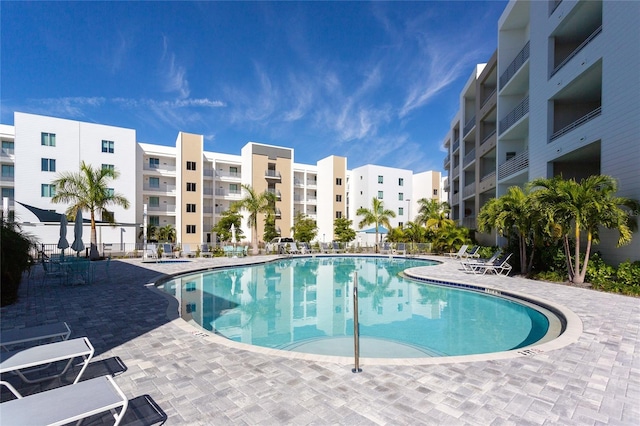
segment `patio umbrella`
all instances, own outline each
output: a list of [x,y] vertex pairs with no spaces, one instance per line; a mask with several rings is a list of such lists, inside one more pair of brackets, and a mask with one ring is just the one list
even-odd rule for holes
[[83,225],[82,210],[78,209],[76,216],[74,227],[74,241],[70,247],[77,252],[84,250],[84,245],[82,239],[83,229]]
[[231,238],[232,242],[235,242],[236,238],[236,231],[235,226],[232,222],[230,230],[231,234]]
[[60,237],[57,246],[57,248],[62,249],[62,253],[64,256],[64,250],[69,247],[69,243],[66,238],[68,221],[67,220],[66,215],[62,214],[60,218]]

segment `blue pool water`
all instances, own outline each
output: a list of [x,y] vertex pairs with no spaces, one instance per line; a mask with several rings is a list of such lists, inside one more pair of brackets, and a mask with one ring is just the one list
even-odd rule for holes
[[358,275],[359,312],[361,356],[386,358],[467,355],[516,349],[536,342],[546,334],[549,325],[547,317],[536,310],[513,301],[477,292],[442,286],[414,282],[399,275],[406,268],[429,265],[425,260],[375,257],[320,257],[316,258],[296,258],[251,266],[221,269],[181,276],[160,284],[159,288],[179,299],[182,317],[231,340],[271,348],[328,355],[350,356],[353,352],[353,292],[354,272]]

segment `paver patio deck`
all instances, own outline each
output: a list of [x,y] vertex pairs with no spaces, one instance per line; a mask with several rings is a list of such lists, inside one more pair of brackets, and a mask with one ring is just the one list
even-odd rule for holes
[[[362,374],[351,373],[352,364],[337,358],[293,358],[227,344],[174,317],[175,304],[145,285],[163,275],[245,261],[241,259],[194,259],[188,263],[143,263],[138,259],[112,260],[110,278],[87,286],[66,286],[43,283],[38,270],[22,285],[19,303],[1,309],[2,330],[65,320],[72,327],[72,337],[88,336],[96,350],[94,374],[103,374],[120,360],[127,368],[114,379],[130,399],[148,394],[168,416],[167,424],[393,424],[476,425],[501,424],[624,425],[640,424],[640,300],[591,290],[510,277],[480,276],[461,273],[458,262],[440,258],[444,264],[419,271],[435,279],[480,283],[500,289],[521,292],[566,306],[581,319],[583,330],[574,342],[560,348],[507,358],[465,362],[444,362],[434,364],[361,362]],[[152,423],[144,413],[128,413],[125,422]],[[252,262],[273,257],[251,257]]]

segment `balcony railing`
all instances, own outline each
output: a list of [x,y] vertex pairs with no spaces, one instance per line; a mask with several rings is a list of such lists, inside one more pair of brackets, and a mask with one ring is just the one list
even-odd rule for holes
[[281,218],[282,214],[281,210],[280,209],[276,209],[275,212],[275,217],[277,218]]
[[227,177],[232,178],[240,178],[242,173],[238,172],[232,172],[220,170],[216,170],[215,172],[215,176],[219,178]]
[[476,229],[476,217],[474,216],[469,216],[462,219],[462,226],[463,226],[470,229]]
[[493,171],[488,173],[484,175],[480,178],[480,182],[494,178],[496,174],[495,170]]
[[553,13],[562,2],[562,0],[550,0],[551,5],[549,15],[553,14]]
[[176,206],[171,204],[160,204],[156,206],[150,205],[148,207],[148,211],[150,212],[171,213],[175,213],[175,210]]
[[307,182],[307,186],[317,186],[317,179],[308,179]]
[[574,129],[596,117],[601,115],[601,106],[592,111],[570,124],[559,130],[555,132],[551,135],[550,142],[551,142]]
[[530,55],[530,42],[528,41],[520,52],[516,56],[500,77],[500,89],[504,88],[504,87],[524,64],[528,59]]
[[15,155],[15,149],[13,148],[2,148],[0,151],[0,155],[5,156],[11,156]]
[[217,188],[215,191],[215,195],[218,196],[237,196],[241,195],[241,191],[239,190],[227,190],[223,188]]
[[294,186],[303,186],[304,184],[303,179],[298,178],[294,178]]
[[474,195],[476,191],[476,184],[474,181],[473,183],[466,185],[463,189],[463,198],[465,198]]
[[602,26],[600,26],[592,32],[590,36],[586,39],[575,49],[559,64],[554,68],[550,75],[551,78],[554,75],[565,65],[574,57],[588,44],[602,31]]
[[267,191],[268,192],[274,195],[276,195],[275,196],[277,200],[281,200],[281,191],[274,189],[268,188]]
[[463,167],[465,167],[473,161],[475,160],[475,148],[473,148],[466,154],[463,160]]
[[204,206],[202,207],[203,213],[208,214],[212,214],[214,210],[214,207],[212,206]]
[[265,177],[269,179],[274,179],[281,180],[281,175],[279,171],[275,170],[269,170],[269,169],[265,171]]
[[482,100],[480,108],[482,109],[497,91],[497,88],[493,88],[493,89],[490,93],[486,95],[484,99]]
[[203,172],[203,176],[209,177],[213,177],[214,175],[214,170],[210,169],[204,169]]
[[454,152],[458,150],[460,145],[460,142],[459,141],[455,141],[452,148],[452,152]]
[[143,186],[143,190],[148,191],[152,191],[168,193],[173,192],[177,189],[175,185],[169,185],[151,186],[148,184],[144,184]]
[[174,165],[159,164],[157,165],[150,165],[148,162],[143,165],[143,170],[153,171],[164,172],[175,172],[176,170],[176,166]]
[[465,125],[463,131],[464,136],[466,136],[471,130],[475,125],[475,114]]
[[528,168],[529,164],[528,151],[524,151],[499,166],[498,179],[501,180],[506,178],[512,175]]
[[508,113],[506,117],[499,121],[499,130],[500,134],[504,133],[507,130],[514,124],[523,117],[529,112],[529,96],[526,96],[512,111]]
[[450,154],[448,154],[445,158],[443,163],[445,168],[447,168],[447,166],[450,162]]
[[480,144],[481,145],[485,143],[488,140],[494,135],[495,135],[496,131],[495,129],[492,131],[483,138]]

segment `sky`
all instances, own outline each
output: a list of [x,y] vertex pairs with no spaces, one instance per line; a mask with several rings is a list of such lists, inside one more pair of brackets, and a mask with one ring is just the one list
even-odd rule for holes
[[338,2],[19,2],[0,2],[0,123],[13,125],[13,112],[18,111],[135,129],[138,142],[174,146],[179,131],[204,135],[204,150],[239,155],[242,147],[249,141],[293,148],[296,163],[312,164],[330,155],[346,156],[348,169],[370,164],[420,171],[443,170],[443,141],[459,105],[459,95],[477,63],[485,63],[497,47],[497,22],[506,5],[506,1]]

